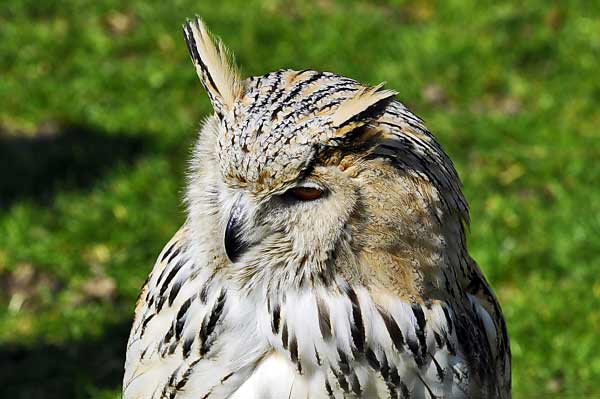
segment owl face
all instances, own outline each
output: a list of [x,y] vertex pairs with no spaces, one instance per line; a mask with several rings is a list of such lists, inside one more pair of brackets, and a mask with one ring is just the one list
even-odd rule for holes
[[226,210],[223,215],[224,245],[227,255],[232,262],[240,262],[246,269],[254,259],[262,263],[267,259],[272,259],[276,262],[288,263],[292,262],[299,269],[326,262],[330,255],[340,242],[349,238],[347,229],[349,220],[355,208],[357,194],[349,176],[335,167],[318,166],[314,168],[310,174],[300,179],[291,181],[279,191],[264,195],[259,199],[246,189],[226,187],[222,203],[231,203],[230,207],[220,207]]
[[[185,25],[184,32],[193,62],[215,110],[215,115],[202,131],[198,152],[215,161],[202,160],[203,155],[198,155],[196,173],[206,176],[206,169],[216,168],[207,180],[191,182],[192,188],[188,194],[190,204],[211,203],[215,208],[203,213],[218,214],[221,224],[215,234],[221,236],[224,251],[233,267],[240,264],[239,275],[248,280],[287,281],[294,285],[317,280],[325,282],[341,272],[349,281],[378,278],[385,286],[387,280],[397,278],[389,270],[402,262],[404,269],[439,262],[448,246],[448,238],[457,232],[442,226],[454,226],[460,233],[466,216],[466,208],[452,164],[419,119],[393,98],[396,93],[378,86],[368,87],[348,78],[325,72],[282,70],[242,81],[220,42],[215,42],[196,20]],[[424,279],[420,270],[406,276],[406,285],[413,287]],[[410,259],[404,254],[416,254],[415,247],[423,249],[422,259]],[[194,201],[194,191],[207,201]],[[393,281],[394,287],[402,286],[402,282]],[[209,199],[203,190],[215,194]]]
[[265,252],[277,247],[283,252],[295,254],[299,265],[324,261],[340,239],[348,233],[343,230],[354,207],[356,194],[349,181],[350,177],[339,165],[323,165],[322,153],[339,148],[339,142],[335,141],[338,130],[332,124],[332,116],[340,105],[365,87],[350,79],[325,72],[281,70],[264,76],[247,79],[244,83],[245,90],[242,98],[235,103],[232,110],[224,113],[220,121],[216,152],[223,182],[226,187],[225,202],[234,197],[226,224],[225,247],[231,260],[237,260],[241,253],[257,245],[255,257],[264,259]]

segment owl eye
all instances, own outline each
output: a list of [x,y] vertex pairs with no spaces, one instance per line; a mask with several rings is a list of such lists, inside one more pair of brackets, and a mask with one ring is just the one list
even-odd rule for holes
[[301,187],[295,187],[288,190],[287,194],[298,200],[305,201],[311,201],[320,198],[323,193],[321,189],[313,187],[305,187],[299,186]]

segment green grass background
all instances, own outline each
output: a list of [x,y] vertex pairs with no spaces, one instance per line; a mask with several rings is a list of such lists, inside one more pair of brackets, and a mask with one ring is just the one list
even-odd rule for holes
[[234,52],[246,75],[257,75],[283,67],[334,71],[373,85],[382,81],[399,92],[399,98],[424,119],[455,162],[471,205],[470,249],[498,294],[507,319],[513,354],[514,397],[600,397],[600,133],[600,3],[588,1],[370,1],[220,1],[66,0],[62,1],[4,0],[0,5],[0,385],[7,398],[118,398],[125,343],[137,292],[161,248],[185,217],[182,199],[186,161],[200,120],[211,111],[186,52],[179,25],[198,12]]

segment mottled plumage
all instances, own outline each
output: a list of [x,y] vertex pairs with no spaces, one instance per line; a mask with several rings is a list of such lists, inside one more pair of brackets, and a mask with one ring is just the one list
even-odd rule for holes
[[367,87],[351,79],[325,72],[282,70],[242,80],[223,45],[210,36],[200,19],[184,24],[184,33],[193,62],[216,112],[203,123],[191,164],[186,197],[189,217],[182,228],[164,248],[140,295],[128,346],[123,390],[124,398],[428,398],[510,398],[510,354],[505,326],[499,305],[475,262],[469,256],[464,238],[469,213],[454,166],[421,120],[395,99],[395,92],[378,87]]

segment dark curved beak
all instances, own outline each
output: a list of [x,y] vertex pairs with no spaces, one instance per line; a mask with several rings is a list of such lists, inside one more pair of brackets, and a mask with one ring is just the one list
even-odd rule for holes
[[225,251],[227,256],[232,263],[235,263],[249,247],[249,245],[241,236],[242,227],[244,222],[243,217],[242,210],[239,205],[239,200],[233,205],[225,231],[224,242]]

